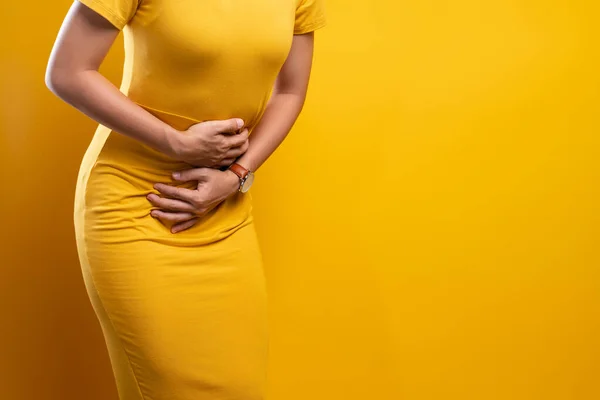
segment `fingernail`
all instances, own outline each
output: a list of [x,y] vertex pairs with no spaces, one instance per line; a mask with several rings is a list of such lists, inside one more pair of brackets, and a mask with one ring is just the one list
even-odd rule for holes
[[237,124],[238,128],[242,128],[244,125],[244,121],[241,119],[236,119]]
[[180,179],[181,174],[179,172],[175,172],[172,174],[174,179]]

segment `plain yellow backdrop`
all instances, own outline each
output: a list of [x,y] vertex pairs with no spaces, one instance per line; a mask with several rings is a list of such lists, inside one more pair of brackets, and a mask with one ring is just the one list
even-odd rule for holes
[[[508,400],[592,400],[600,398],[600,55],[597,0],[390,1],[328,0],[329,27],[317,34],[317,49],[308,103],[290,138],[259,172],[254,194],[257,224],[265,256],[271,300],[272,357],[269,390],[271,400]],[[1,189],[0,330],[0,399],[5,400],[105,400],[117,398],[101,334],[85,293],[76,256],[72,223],[72,202],[78,165],[96,124],[53,97],[43,85],[45,62],[70,0],[39,2],[4,1],[0,6],[0,167]],[[117,45],[102,69],[117,84],[121,75],[122,49]]]

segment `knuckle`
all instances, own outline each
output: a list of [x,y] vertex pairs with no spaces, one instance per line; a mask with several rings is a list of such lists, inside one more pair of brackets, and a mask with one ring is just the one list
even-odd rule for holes
[[177,215],[170,213],[169,212],[166,216],[166,219],[170,221],[171,222],[177,222]]
[[202,207],[203,205],[203,200],[201,196],[197,193],[193,195],[191,200],[195,208],[198,209]]
[[206,121],[208,122],[203,122],[192,125],[189,129],[189,130],[194,131],[199,133],[203,132],[211,127],[211,125],[210,121]]
[[201,122],[196,125],[197,126],[200,128],[209,129],[214,129],[215,127],[215,122],[216,121],[210,120],[202,122]]

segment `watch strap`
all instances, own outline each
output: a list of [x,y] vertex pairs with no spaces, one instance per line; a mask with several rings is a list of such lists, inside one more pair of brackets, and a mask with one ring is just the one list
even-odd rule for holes
[[242,180],[246,178],[249,172],[249,170],[248,170],[239,164],[238,163],[234,163],[228,168],[233,172]]

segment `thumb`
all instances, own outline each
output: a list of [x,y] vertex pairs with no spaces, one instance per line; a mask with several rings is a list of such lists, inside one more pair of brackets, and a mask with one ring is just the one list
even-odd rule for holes
[[209,168],[192,168],[194,169],[189,169],[181,171],[177,171],[172,174],[173,179],[180,182],[197,181],[204,181],[206,178],[206,173]]
[[213,126],[217,133],[237,133],[244,125],[244,121],[239,118],[233,118],[226,120],[221,120],[213,121]]

